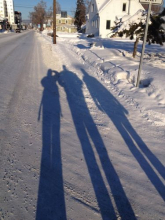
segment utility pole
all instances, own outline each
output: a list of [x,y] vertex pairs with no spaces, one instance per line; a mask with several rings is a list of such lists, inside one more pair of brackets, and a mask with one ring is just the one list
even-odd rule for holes
[[56,44],[56,0],[53,0],[53,44]]
[[138,73],[136,87],[139,87],[140,81],[141,71],[142,69],[143,59],[145,48],[146,41],[147,37],[148,30],[149,20],[150,17],[152,4],[157,5],[161,5],[163,4],[163,0],[139,0],[141,4],[142,3],[145,4],[149,4],[148,7],[148,12],[146,22],[146,24],[144,36],[142,49],[140,61]]
[[149,2],[148,13],[146,21],[146,24],[144,36],[142,49],[140,61],[139,67],[137,80],[136,87],[139,87],[140,81],[141,72],[142,68],[143,59],[145,48],[146,41],[147,37],[148,29],[149,20],[151,12],[151,10],[152,2]]
[[131,4],[131,0],[129,0],[128,13],[129,16],[130,14]]

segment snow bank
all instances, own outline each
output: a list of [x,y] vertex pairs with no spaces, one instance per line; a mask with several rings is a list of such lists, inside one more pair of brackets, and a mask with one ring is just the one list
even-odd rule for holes
[[6,30],[4,31],[0,31],[0,34],[7,34],[12,32]]
[[[158,45],[146,45],[146,49],[144,57],[142,70],[140,84],[140,88],[136,88],[136,84],[138,72],[141,51],[142,41],[139,45],[136,59],[132,58],[132,54],[133,46],[134,42],[130,40],[126,39],[116,38],[118,39],[103,39],[95,38],[91,39],[85,38],[85,35],[80,36],[80,38],[75,38],[75,34],[63,34],[58,39],[59,43],[63,42],[67,48],[75,53],[75,56],[82,57],[84,65],[88,64],[95,68],[97,73],[97,76],[108,85],[108,84],[114,87],[117,92],[130,101],[129,102],[136,106],[144,117],[152,123],[157,126],[165,126],[165,120],[164,122],[165,114],[165,68],[165,47]],[[136,18],[142,13],[142,9],[137,14]],[[131,21],[136,20],[134,15]],[[92,44],[92,47],[88,46]]]
[[117,70],[114,74],[115,81],[116,80],[127,80],[128,78],[128,73],[124,71],[119,72],[121,71],[117,72]]

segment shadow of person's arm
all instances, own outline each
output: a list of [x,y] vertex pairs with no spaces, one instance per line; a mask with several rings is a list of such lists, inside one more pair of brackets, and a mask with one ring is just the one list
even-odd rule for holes
[[[66,86],[64,84],[64,79],[63,81],[62,77],[61,78],[59,74],[58,79],[58,84],[62,87]],[[62,76],[62,74],[60,75]]]
[[41,101],[38,113],[38,121],[40,121],[42,108],[43,101],[43,97],[41,100]]
[[60,78],[58,77],[60,77],[60,73],[58,71],[52,70],[52,73],[54,73],[56,77]]
[[[56,74],[53,76],[56,83],[56,80],[61,87],[62,85],[61,86],[62,82],[60,85],[60,73],[54,70],[52,70],[53,71],[51,72]],[[60,116],[63,117],[62,110],[60,106]]]
[[124,108],[124,114],[127,115],[130,113]]
[[118,101],[115,97],[114,99],[114,104],[120,111],[122,113],[125,115],[128,115],[129,113],[129,111]]
[[[105,105],[103,105],[105,107],[102,107],[102,105],[99,101],[100,100],[96,98],[98,97],[92,96],[93,100],[94,100],[95,104],[98,108],[100,111],[105,112],[109,109],[111,109],[111,108],[110,104],[109,104],[105,102]],[[126,109],[115,99],[113,103],[115,103],[113,105],[117,107],[120,111],[121,113],[122,111],[124,115],[128,115],[130,113],[126,110],[128,109]]]
[[101,105],[98,100],[97,98],[93,97],[93,99],[95,103],[95,104],[100,111],[104,112],[104,110],[101,106]]

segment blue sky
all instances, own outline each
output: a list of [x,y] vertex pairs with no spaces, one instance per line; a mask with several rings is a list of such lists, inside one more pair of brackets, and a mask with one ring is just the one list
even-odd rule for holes
[[[39,0],[14,0],[15,10],[17,11],[21,11],[22,13],[23,19],[28,19],[29,12],[32,11],[33,11],[33,7],[39,2],[41,1]],[[74,15],[73,11],[75,11],[76,5],[77,0],[58,0],[59,4],[60,2],[61,8],[62,10],[67,11],[68,11],[68,14],[73,15]],[[47,4],[48,8],[53,5],[53,0],[44,0]],[[165,5],[165,0],[164,2],[164,7]]]
[[[14,0],[14,6],[16,11],[21,11],[22,13],[23,20],[24,19],[28,19],[29,12],[33,11],[33,7],[39,2],[41,1],[39,0]],[[77,0],[58,0],[59,4],[61,5],[61,9],[69,12],[68,13],[68,14],[73,15],[73,11],[75,11],[76,5]],[[53,6],[53,0],[43,0],[47,3],[48,9],[51,6]]]

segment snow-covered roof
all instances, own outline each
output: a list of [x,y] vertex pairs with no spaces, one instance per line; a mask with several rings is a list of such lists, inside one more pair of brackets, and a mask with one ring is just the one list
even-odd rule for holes
[[86,24],[83,24],[81,27],[81,29],[86,29]]
[[59,19],[71,19],[74,18],[69,15],[66,16],[68,17],[61,17],[61,14],[56,14],[56,18]]
[[112,1],[113,0],[96,0],[96,4],[99,12],[100,11],[108,4],[108,3]]

